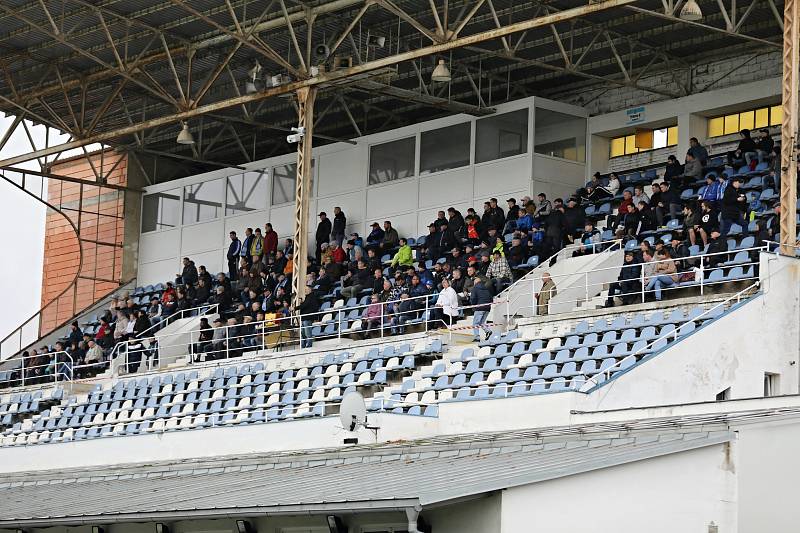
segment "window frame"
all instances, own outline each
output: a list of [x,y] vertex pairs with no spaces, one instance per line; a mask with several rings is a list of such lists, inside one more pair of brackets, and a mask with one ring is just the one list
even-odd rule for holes
[[[714,139],[736,134],[742,129],[758,130],[778,126],[782,124],[782,107],[779,103],[775,105],[762,105],[757,107],[711,117],[708,119],[707,132],[707,138]],[[746,117],[746,122],[743,123],[743,117]]]
[[[415,134],[390,140],[373,143],[368,145],[367,178],[367,187],[375,187],[387,185],[392,183],[401,182],[405,180],[416,178],[419,174],[418,164],[420,144],[421,140],[418,139],[418,135]],[[373,183],[371,183],[372,167],[373,158],[372,151],[374,147],[390,144],[396,142],[407,141],[412,139],[414,148],[411,169],[411,174],[401,178]]]
[[[666,144],[663,146],[655,146],[652,148],[640,149],[635,147],[635,133],[610,138],[609,143],[609,159],[628,156],[651,151],[677,146],[679,132],[677,123],[673,125],[654,129],[653,128],[654,136],[656,131],[665,131]],[[615,142],[622,142],[623,153],[615,153],[614,146]],[[629,142],[631,145],[630,150],[628,146]]]
[[142,195],[141,204],[141,213],[144,214],[144,203],[146,198],[154,196],[164,196],[168,193],[173,191],[177,192],[177,217],[176,224],[169,228],[161,228],[162,224],[158,223],[158,217],[156,220],[154,229],[150,230],[145,230],[142,225],[142,220],[139,225],[141,234],[147,234],[178,229],[183,226],[182,219],[182,214],[183,210],[182,206],[183,202],[183,187],[179,186],[174,188],[168,189],[162,191],[147,193]]
[[[181,225],[184,227],[211,222],[221,219],[225,217],[225,201],[227,182],[227,176],[202,181],[195,183],[187,184],[182,187],[181,204]],[[221,192],[222,194],[220,199],[219,212],[215,217],[202,220],[194,220],[187,222],[184,221],[185,212],[187,203],[186,198],[186,189],[191,187],[208,185],[215,182],[222,182]]]
[[[472,157],[473,165],[481,165],[522,156],[527,156],[530,150],[530,143],[533,133],[531,130],[531,112],[529,107],[525,107],[508,111],[494,115],[480,118],[475,120],[474,135],[474,141],[470,140],[474,146]],[[525,117],[524,140],[521,144],[521,151],[513,154],[505,155],[500,154],[495,158],[479,161],[478,156],[478,150],[479,136],[478,129],[481,123],[507,115],[513,114],[518,114]],[[504,131],[508,133],[516,133],[498,128],[498,131],[501,135]]]
[[[460,122],[426,130],[419,132],[419,152],[417,170],[416,176],[425,177],[441,173],[467,168],[474,164],[473,157],[473,153],[474,121],[467,121],[465,122]],[[468,127],[469,135],[467,140],[466,157],[466,163],[455,166],[450,166],[446,168],[434,170],[423,170],[423,138],[426,134],[452,128],[464,127]]]

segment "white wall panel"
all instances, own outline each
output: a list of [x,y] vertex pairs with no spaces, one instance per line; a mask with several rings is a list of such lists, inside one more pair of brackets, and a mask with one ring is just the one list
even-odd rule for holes
[[445,206],[445,210],[452,202],[471,198],[473,175],[472,169],[468,167],[424,176],[420,178],[419,189],[419,208],[425,208]]
[[224,233],[224,228],[222,219],[210,222],[191,225],[182,227],[181,244],[181,256],[189,255],[198,252],[206,251],[219,248],[222,243],[220,235]]
[[227,262],[223,262],[225,254],[225,250],[219,249],[188,256],[196,263],[194,264],[198,267],[204,265],[209,272],[214,276],[221,271],[227,272]]
[[362,189],[367,184],[367,165],[368,155],[367,146],[355,145],[339,151],[322,155],[317,158],[319,162],[318,175],[319,184],[317,195],[322,197],[337,194],[343,191]]
[[143,263],[152,262],[177,257],[179,252],[179,247],[180,229],[174,230],[142,234],[140,238],[139,261]]
[[313,214],[316,215],[321,211],[325,211],[332,220],[334,215],[333,211],[334,207],[339,206],[346,216],[348,225],[354,224],[355,225],[362,224],[365,220],[365,204],[366,190],[361,190],[328,197],[317,200],[317,211]]
[[533,195],[544,191],[549,198],[566,197],[573,194],[577,188],[582,186],[585,182],[585,165],[555,158],[537,155],[534,159],[534,186]]
[[[418,236],[417,231],[417,212],[391,216],[385,218],[390,220],[393,226],[401,237],[406,236]],[[380,222],[381,226],[383,222],[382,219]]]
[[473,205],[469,200],[464,202],[456,203],[442,203],[440,208],[421,210],[418,213],[417,232],[406,236],[416,238],[420,236],[428,234],[428,225],[434,222],[437,217],[438,210],[444,210],[447,217],[446,208],[453,207],[459,211],[464,217],[466,214],[466,210]]
[[518,156],[479,165],[475,167],[474,196],[478,198],[486,196],[486,198],[495,197],[498,190],[508,190],[527,189],[531,178],[530,161],[530,156]]
[[225,226],[221,241],[225,244],[229,243],[228,235],[230,231],[236,231],[240,240],[244,240],[246,228],[261,228],[262,232],[264,231],[264,225],[269,221],[268,216],[268,212],[264,211],[244,214],[233,217],[229,217],[225,219]]
[[176,255],[175,259],[171,259],[148,263],[140,263],[137,276],[137,285],[142,286],[153,284],[162,283],[169,281],[173,281],[176,273],[180,270],[180,264]]
[[393,214],[406,212],[410,210],[416,210],[417,204],[417,180],[413,179],[410,179],[386,185],[376,186],[368,188],[367,193],[367,223],[371,223],[375,221],[381,222],[389,216]]
[[[272,208],[270,211],[270,215],[269,220],[272,224],[274,229],[280,237],[289,237],[293,236],[294,230],[294,205],[283,205],[283,206]],[[313,209],[309,209],[310,217]]]

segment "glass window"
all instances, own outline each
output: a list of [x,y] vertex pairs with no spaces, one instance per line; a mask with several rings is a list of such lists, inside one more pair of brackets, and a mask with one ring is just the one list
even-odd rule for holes
[[678,141],[678,126],[674,126],[667,129],[667,146],[673,146],[677,145]]
[[769,108],[762,108],[755,111],[755,128],[764,128],[769,126]]
[[476,145],[475,162],[480,163],[521,154],[527,152],[528,128],[528,109],[514,111],[476,121]]
[[536,108],[535,117],[534,151],[537,153],[581,162],[585,161],[586,131],[586,119],[540,108]]
[[178,216],[180,205],[180,189],[176,189],[143,196],[142,225],[142,232],[158,231],[177,227],[180,223]]
[[778,125],[782,125],[783,117],[783,111],[781,105],[777,105],[770,108],[770,125],[773,126]]
[[752,130],[754,127],[754,111],[750,111],[748,112],[744,112],[739,115],[739,129],[748,129]]
[[223,190],[225,179],[217,179],[184,187],[183,224],[188,224],[212,220],[220,217],[222,213],[222,202],[224,195]]
[[610,157],[616,157],[620,156],[625,155],[625,137],[619,137],[611,139]]
[[265,209],[267,206],[267,192],[268,170],[263,170],[251,171],[227,177],[227,182],[225,215],[231,215],[241,214],[252,211]]
[[421,133],[420,174],[432,173],[470,165],[471,124],[468,122],[451,126],[423,132]]
[[730,134],[735,133],[739,131],[739,114],[732,114],[734,115],[729,115],[724,118],[724,134]]
[[370,153],[369,185],[373,185],[406,178],[414,175],[416,138],[412,137],[371,146]]
[[708,137],[715,137],[724,135],[724,121],[723,117],[713,118],[714,119],[709,120],[708,127]]
[[[297,170],[297,163],[290,164],[274,167],[272,173],[273,180],[272,187],[272,206],[276,205],[294,202],[295,198],[295,186]],[[309,194],[313,197],[313,180],[314,160],[312,160],[311,171],[310,189]]]

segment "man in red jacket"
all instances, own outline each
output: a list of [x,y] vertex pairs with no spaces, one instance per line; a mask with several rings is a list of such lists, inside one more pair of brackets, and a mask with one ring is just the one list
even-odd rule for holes
[[274,257],[277,251],[278,243],[278,237],[277,233],[273,229],[271,223],[265,223],[264,246],[264,253],[265,257],[271,256]]

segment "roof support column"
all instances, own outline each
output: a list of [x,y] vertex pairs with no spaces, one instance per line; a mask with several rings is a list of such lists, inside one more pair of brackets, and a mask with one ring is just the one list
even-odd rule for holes
[[292,276],[293,306],[298,307],[305,297],[305,280],[308,262],[308,238],[309,204],[311,191],[312,151],[313,127],[314,123],[313,110],[317,90],[315,86],[301,87],[296,92],[298,103],[298,126],[304,131],[297,142],[297,168],[295,198],[295,218],[293,268]]
[[797,158],[800,154],[798,147],[798,97],[800,70],[800,0],[785,0],[783,55],[782,97],[783,121],[781,131],[781,184],[780,197],[781,201],[780,224],[781,253],[794,257],[797,226],[795,215],[797,197],[797,173],[798,169]]

